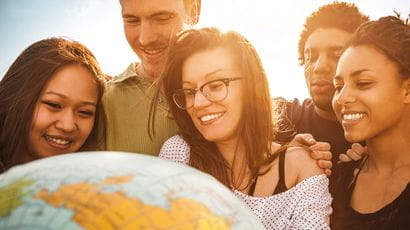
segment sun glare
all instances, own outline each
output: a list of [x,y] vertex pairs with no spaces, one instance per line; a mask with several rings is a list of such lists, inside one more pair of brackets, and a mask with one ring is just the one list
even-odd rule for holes
[[[83,43],[93,51],[104,71],[111,76],[119,75],[131,62],[138,61],[138,58],[129,47],[124,35],[119,2],[110,0],[91,1],[75,0],[55,3],[44,0],[37,0],[31,5],[22,1],[1,1],[0,6],[0,32],[3,36],[0,48],[3,54],[0,58],[0,71],[3,75],[9,66],[24,48],[36,41],[47,37],[56,36],[68,37]],[[304,80],[303,68],[298,64],[297,47],[300,32],[306,17],[320,6],[332,2],[328,0],[307,1],[299,0],[280,1],[264,0],[253,1],[247,0],[202,0],[202,11],[198,27],[216,27],[222,30],[234,30],[244,35],[256,48],[264,65],[269,81],[272,96],[280,96],[290,99],[296,97],[300,99],[309,97]],[[359,8],[373,19],[383,16],[393,14],[393,10],[405,13],[410,11],[410,5],[398,0],[394,1],[373,0],[353,1],[348,2],[356,2]]]

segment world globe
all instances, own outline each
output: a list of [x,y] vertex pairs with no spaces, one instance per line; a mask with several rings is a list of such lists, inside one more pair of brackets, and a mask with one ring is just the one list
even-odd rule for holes
[[154,157],[131,153],[109,152],[87,152],[61,155],[34,161],[24,165],[16,166],[0,175],[0,229],[184,229],[263,229],[262,225],[246,206],[228,189],[212,177],[190,167]]

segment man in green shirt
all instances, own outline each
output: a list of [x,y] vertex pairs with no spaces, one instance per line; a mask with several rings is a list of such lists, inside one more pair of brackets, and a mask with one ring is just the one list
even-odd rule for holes
[[104,107],[107,117],[106,144],[107,150],[134,152],[148,154],[157,156],[164,141],[177,133],[178,128],[171,115],[164,97],[159,98],[155,120],[155,134],[151,138],[148,131],[148,123],[151,103],[155,90],[155,81],[159,76],[163,67],[169,47],[170,41],[182,30],[196,24],[199,19],[201,0],[120,0],[125,35],[130,46],[140,59],[141,63],[133,63],[121,74],[109,82],[103,101]]

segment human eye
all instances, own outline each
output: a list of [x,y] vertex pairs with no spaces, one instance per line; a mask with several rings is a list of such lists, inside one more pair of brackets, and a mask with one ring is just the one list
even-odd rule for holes
[[78,113],[80,117],[87,118],[94,117],[95,113],[95,111],[94,110],[86,109],[82,109],[78,110]]
[[42,100],[41,103],[45,105],[46,105],[47,108],[54,110],[58,110],[62,108],[62,105],[57,102],[46,100]]
[[221,90],[222,89],[225,87],[225,79],[220,79],[222,80],[218,80],[210,82],[206,84],[206,88],[207,90],[212,92]]
[[125,23],[125,24],[130,25],[139,25],[141,20],[137,17],[124,17],[123,19]]
[[335,90],[335,92],[340,92],[344,85],[343,82],[337,80],[336,79],[333,83]]
[[158,14],[160,15],[156,15],[153,17],[154,21],[158,23],[159,24],[166,24],[170,22],[174,16],[173,14]]
[[370,88],[372,86],[372,82],[370,81],[365,80],[367,81],[365,81],[361,80],[357,82],[356,81],[356,85],[358,89],[362,89],[362,90]]
[[186,97],[190,97],[196,94],[194,93],[197,92],[193,89],[183,89],[182,94]]
[[338,50],[340,49],[336,50],[335,50],[331,53],[331,57],[335,60],[339,60],[343,52],[343,51],[342,49]]
[[305,51],[305,61],[308,63],[310,63],[316,60],[317,60],[318,57],[318,53],[316,51],[309,49]]

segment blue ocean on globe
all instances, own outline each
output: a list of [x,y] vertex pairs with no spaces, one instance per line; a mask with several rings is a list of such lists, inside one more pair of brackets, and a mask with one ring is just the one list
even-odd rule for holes
[[211,176],[190,167],[154,157],[139,154],[116,152],[82,152],[46,158],[11,168],[0,176],[0,229],[184,229],[264,229],[261,224],[248,208],[228,189]]

